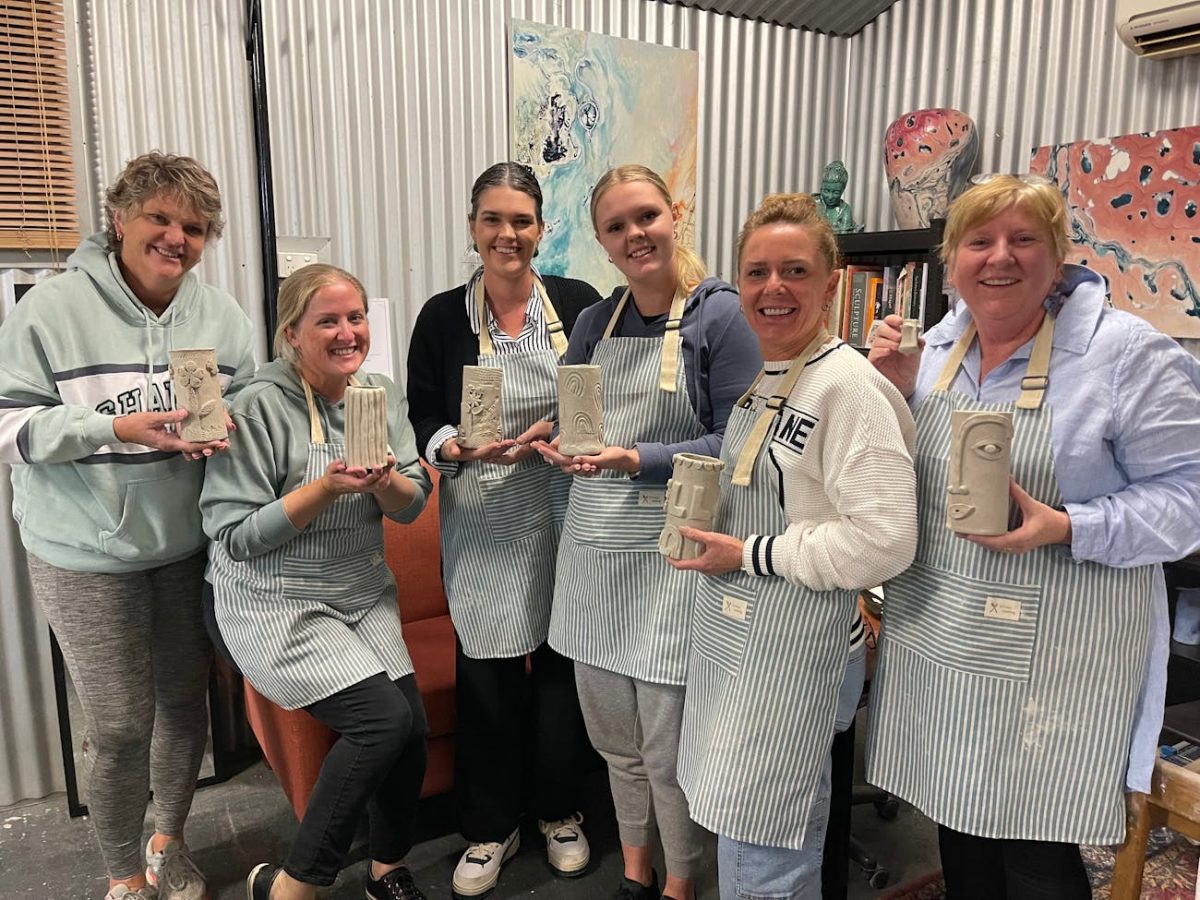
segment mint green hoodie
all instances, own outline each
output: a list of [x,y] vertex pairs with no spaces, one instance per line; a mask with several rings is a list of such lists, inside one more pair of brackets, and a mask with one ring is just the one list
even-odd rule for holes
[[118,573],[147,569],[187,557],[206,546],[197,506],[205,464],[145,446],[117,442],[113,428],[114,418],[135,412],[169,410],[174,406],[168,370],[168,349],[214,347],[226,397],[248,382],[254,371],[252,324],[232,297],[188,272],[171,305],[158,317],[141,303],[125,283],[103,234],[87,238],[67,260],[67,270],[30,289],[0,328],[0,463],[12,464],[13,510],[26,550],[47,562],[67,570]]

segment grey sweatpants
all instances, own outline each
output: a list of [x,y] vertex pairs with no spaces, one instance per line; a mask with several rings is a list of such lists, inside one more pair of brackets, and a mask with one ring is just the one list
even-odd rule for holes
[[677,760],[684,701],[684,687],[646,682],[576,661],[575,670],[580,703],[591,744],[607,762],[621,842],[642,848],[650,843],[656,828],[662,843],[668,874],[691,879],[697,874],[704,848],[704,830],[691,819],[687,801],[677,781]]
[[185,560],[150,570],[124,574],[75,572],[61,569],[30,555],[29,566],[34,595],[55,633],[81,704],[94,765],[85,798],[110,878],[128,878],[143,869],[142,830],[150,788],[154,791],[156,831],[168,835],[181,835],[190,807],[207,737],[206,691],[212,650],[203,625],[201,590],[207,554],[201,552]]

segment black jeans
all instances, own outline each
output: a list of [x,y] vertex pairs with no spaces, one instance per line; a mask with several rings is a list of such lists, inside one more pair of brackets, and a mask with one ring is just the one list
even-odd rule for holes
[[1090,900],[1092,893],[1078,845],[1028,840],[982,838],[938,826],[939,846],[948,900]]
[[413,844],[416,809],[426,764],[427,720],[413,674],[393,682],[381,672],[305,708],[317,719],[340,735],[324,762],[284,868],[292,878],[322,887],[334,882],[350,847],[363,810],[369,814],[369,857],[382,863],[400,862]]
[[462,834],[469,843],[502,842],[518,825],[524,799],[523,782],[528,775],[532,785],[531,812],[547,822],[565,818],[577,811],[582,747],[586,738],[571,661],[543,644],[528,656],[500,659],[470,659],[456,642],[456,667],[457,719],[455,741],[455,790]]

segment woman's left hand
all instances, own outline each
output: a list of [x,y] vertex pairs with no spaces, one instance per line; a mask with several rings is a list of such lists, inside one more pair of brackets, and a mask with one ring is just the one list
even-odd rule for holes
[[1021,513],[1021,521],[1018,527],[1002,535],[991,536],[963,535],[966,539],[993,551],[1022,554],[1045,545],[1056,544],[1071,545],[1071,524],[1069,515],[1065,511],[1056,509],[1038,501],[1026,492],[1010,476],[1009,495],[1017,504]]
[[742,539],[720,533],[704,531],[682,525],[678,531],[684,539],[695,541],[703,545],[703,552],[694,559],[684,560],[666,559],[672,567],[681,570],[697,570],[707,575],[717,576],[742,568],[744,543]]
[[543,420],[536,423],[516,438],[514,445],[510,447],[503,453],[487,460],[495,464],[506,465],[512,465],[539,451],[534,442],[544,442],[548,440],[553,429],[553,423]]
[[617,446],[608,446],[596,454],[576,456],[573,461],[579,465],[579,474],[590,475],[605,469],[617,470],[633,475],[640,471],[640,455],[636,448],[628,449]]
[[389,452],[385,465],[381,467],[374,467],[369,470],[363,467],[345,467],[340,474],[356,480],[353,492],[377,494],[386,489],[391,481],[391,475],[396,462],[394,455]]
[[[208,442],[204,449],[199,451],[184,451],[183,455],[189,460],[196,461],[211,456],[216,452],[224,452],[230,447],[229,437],[222,440]],[[227,411],[225,417],[227,432],[231,436],[236,429],[236,425]]]

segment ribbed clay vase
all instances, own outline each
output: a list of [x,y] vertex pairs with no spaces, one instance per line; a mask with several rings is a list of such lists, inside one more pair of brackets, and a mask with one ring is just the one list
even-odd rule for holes
[[927,228],[931,219],[945,218],[949,205],[967,186],[978,156],[979,140],[975,122],[963,112],[948,108],[931,108],[917,110],[903,114],[889,125],[884,139],[884,161],[894,217],[901,229]]
[[388,401],[386,388],[374,386],[348,386],[345,390],[345,461],[348,467],[360,467],[366,469],[381,468],[386,465],[388,449],[387,406]]

